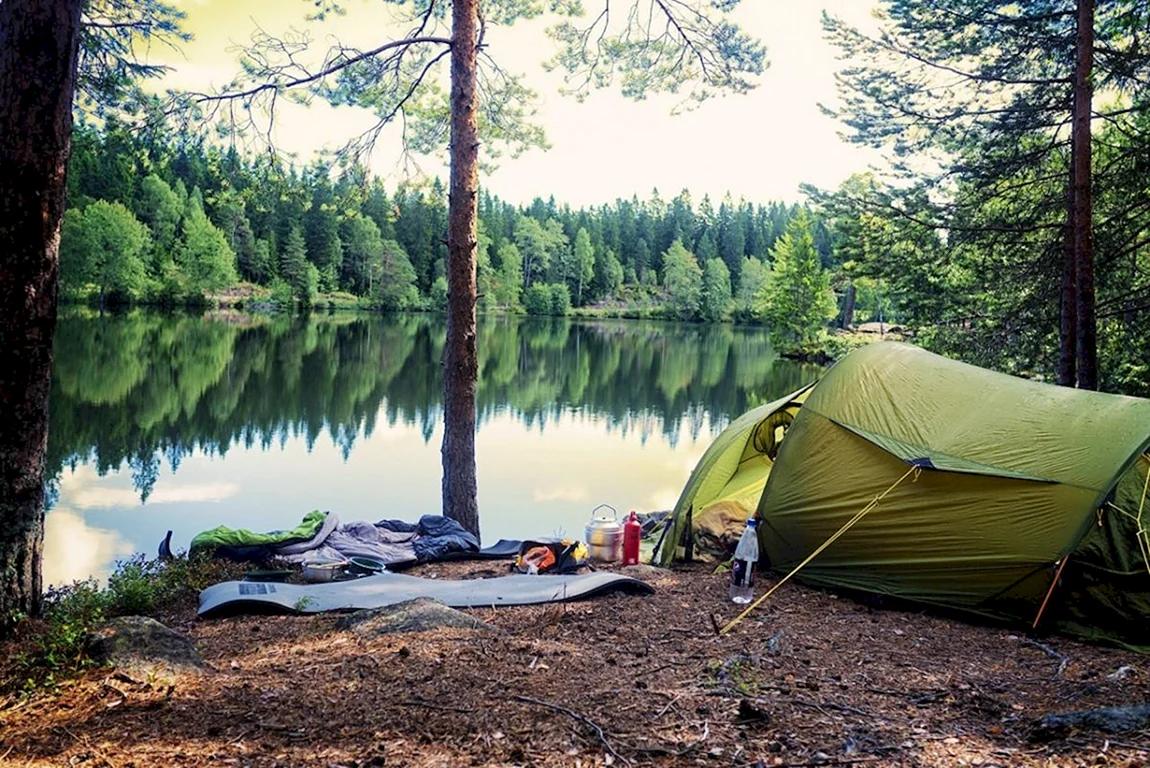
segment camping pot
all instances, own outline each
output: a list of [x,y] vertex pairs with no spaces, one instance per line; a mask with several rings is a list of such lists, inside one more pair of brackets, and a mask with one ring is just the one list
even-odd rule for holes
[[[622,550],[624,527],[618,520],[616,510],[609,505],[603,504],[592,510],[592,519],[585,529],[585,537],[590,558],[596,560],[604,562],[619,562],[622,557]],[[605,512],[596,517],[596,512],[604,508],[610,510],[609,514]]]
[[311,583],[325,583],[338,580],[340,576],[344,574],[347,565],[347,561],[310,561],[302,564],[301,577],[304,582]]

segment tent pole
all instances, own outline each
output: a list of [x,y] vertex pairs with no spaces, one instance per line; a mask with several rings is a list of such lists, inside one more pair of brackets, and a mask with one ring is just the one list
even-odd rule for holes
[[1043,601],[1032,625],[1032,630],[1036,629],[1051,597],[1060,579],[1062,573],[1069,559],[1070,555],[1066,555],[1062,560]]

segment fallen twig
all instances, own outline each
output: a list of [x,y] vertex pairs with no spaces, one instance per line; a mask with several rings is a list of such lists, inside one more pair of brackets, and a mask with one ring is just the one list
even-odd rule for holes
[[1046,644],[1030,639],[1024,639],[1023,645],[1035,648],[1050,657],[1059,661],[1059,666],[1052,679],[1055,679],[1061,676],[1069,662],[1069,658],[1065,656]]
[[592,720],[585,716],[568,708],[549,702],[531,697],[516,694],[512,699],[544,707],[562,713],[578,721],[591,728],[595,733],[600,742],[609,754],[616,759],[630,766],[631,761],[619,754],[610,743],[602,727]]
[[661,717],[673,707],[677,701],[685,695],[684,693],[680,693],[669,700],[667,704],[655,715],[655,720]]

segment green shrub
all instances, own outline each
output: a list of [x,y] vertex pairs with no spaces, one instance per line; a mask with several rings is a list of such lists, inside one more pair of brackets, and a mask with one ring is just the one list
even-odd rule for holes
[[448,299],[448,284],[447,279],[441,276],[436,278],[431,287],[429,299],[430,307],[441,311],[447,309]]
[[535,283],[528,287],[523,296],[523,302],[526,313],[532,315],[547,315],[551,313],[551,294],[550,287],[545,284]]
[[571,299],[569,290],[567,285],[562,283],[558,283],[550,285],[550,314],[557,316],[564,316],[568,314],[571,308]]
[[280,309],[290,311],[294,305],[293,290],[291,285],[282,279],[275,279],[271,285],[271,294],[270,301]]
[[21,625],[23,650],[15,655],[9,673],[0,680],[0,691],[21,691],[26,693],[55,688],[59,683],[84,671],[95,664],[86,654],[87,640],[93,629],[108,618],[129,615],[149,615],[163,620],[176,611],[195,609],[200,591],[214,583],[240,577],[242,566],[205,557],[190,558],[182,555],[168,561],[154,560],[138,555],[117,564],[103,590],[93,578],[64,587],[50,589],[44,596],[42,615],[38,620],[25,620]]
[[49,590],[44,597],[43,616],[23,650],[15,656],[11,673],[0,685],[0,689],[30,693],[43,688],[53,689],[62,681],[94,665],[86,653],[87,638],[92,629],[107,617],[108,598],[91,579],[61,588]]

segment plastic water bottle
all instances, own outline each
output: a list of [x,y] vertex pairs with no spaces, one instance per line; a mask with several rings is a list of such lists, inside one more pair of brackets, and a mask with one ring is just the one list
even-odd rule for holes
[[730,598],[733,602],[744,604],[751,602],[753,595],[753,585],[755,568],[759,559],[758,539],[756,525],[754,519],[749,519],[737,546],[732,567],[732,576],[729,591]]

